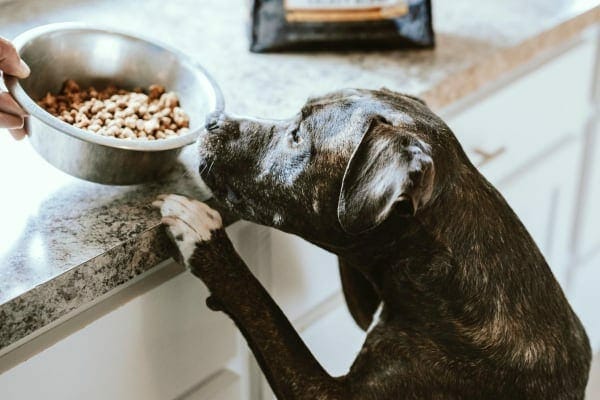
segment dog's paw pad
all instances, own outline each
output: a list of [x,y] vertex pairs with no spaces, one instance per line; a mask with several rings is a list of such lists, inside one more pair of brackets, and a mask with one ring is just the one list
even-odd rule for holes
[[167,227],[169,233],[178,247],[186,264],[192,255],[195,249],[197,243],[209,241],[212,236],[212,232],[222,228],[222,220],[219,213],[201,202],[178,195],[171,194],[169,195],[161,195],[152,203],[154,207],[159,208],[163,217],[162,221]]

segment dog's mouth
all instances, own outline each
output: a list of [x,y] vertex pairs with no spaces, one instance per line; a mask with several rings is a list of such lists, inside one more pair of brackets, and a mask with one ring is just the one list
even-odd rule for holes
[[216,175],[213,170],[214,160],[202,159],[200,162],[199,169],[200,177],[212,192],[214,197],[218,200],[227,202],[230,205],[234,207],[240,204],[242,200],[238,194],[225,179]]

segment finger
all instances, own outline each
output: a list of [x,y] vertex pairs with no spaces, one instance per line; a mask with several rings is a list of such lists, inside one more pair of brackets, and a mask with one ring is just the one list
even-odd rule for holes
[[156,200],[151,203],[154,208],[156,208],[160,209],[162,206],[164,202],[159,200]]
[[19,128],[21,129],[10,129],[9,131],[15,140],[22,140],[27,134],[26,130],[23,128]]
[[23,128],[24,122],[23,117],[11,114],[5,113],[0,113],[0,128],[16,129]]
[[26,63],[22,60],[20,58],[14,46],[8,41],[6,39],[0,38],[0,70],[4,71],[7,75],[12,75],[18,78],[25,78],[30,75],[30,70]]
[[10,94],[6,92],[2,92],[0,95],[0,112],[3,112],[15,115],[21,116],[25,116],[26,113],[19,105]]

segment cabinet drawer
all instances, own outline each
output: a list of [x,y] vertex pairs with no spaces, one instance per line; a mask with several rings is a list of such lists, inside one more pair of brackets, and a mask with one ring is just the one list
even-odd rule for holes
[[450,126],[459,139],[471,159],[493,183],[498,183],[537,157],[543,156],[548,150],[560,145],[570,137],[582,133],[583,127],[591,109],[591,94],[596,46],[596,40],[589,38],[532,72],[496,91],[457,114],[447,118]]
[[341,284],[338,269],[338,262],[336,256],[298,237],[278,231],[272,230],[271,235],[271,292],[274,298],[291,320],[296,320],[317,305],[341,289]]
[[186,271],[96,320],[87,326],[24,362],[0,375],[0,399],[101,399],[122,400],[149,399],[171,399],[181,395],[202,380],[219,370],[235,355],[237,342],[235,327],[225,315],[208,310],[205,305],[207,290],[200,280]]

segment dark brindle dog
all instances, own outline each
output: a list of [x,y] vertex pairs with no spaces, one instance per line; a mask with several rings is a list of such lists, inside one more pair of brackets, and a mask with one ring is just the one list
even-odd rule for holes
[[282,312],[237,254],[222,227],[220,215],[202,203],[173,195],[163,196],[156,202],[187,266],[207,285],[212,295],[207,301],[210,308],[225,311],[242,331],[278,399],[583,399],[590,362],[590,347],[582,325],[570,307],[537,246],[505,200],[473,166],[449,128],[418,99],[387,91],[347,90],[310,100],[294,119],[280,121],[241,119],[218,115],[208,119],[206,132],[200,137],[201,175],[225,210],[234,210],[241,218],[296,234],[339,256],[343,288],[352,316],[364,330],[372,324],[360,353],[346,376],[331,378],[311,354]]

